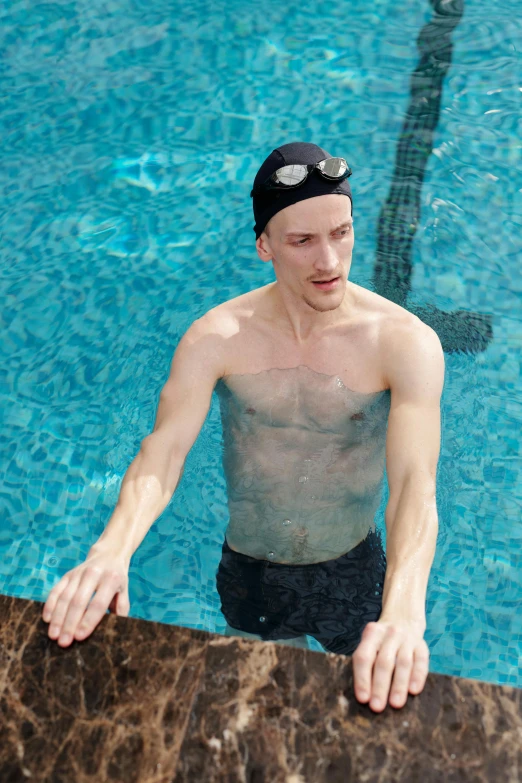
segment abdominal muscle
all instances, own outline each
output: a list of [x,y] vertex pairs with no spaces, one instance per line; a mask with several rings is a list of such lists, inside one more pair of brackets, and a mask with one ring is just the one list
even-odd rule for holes
[[230,522],[226,532],[227,544],[235,551],[259,559],[284,564],[310,564],[335,559],[356,547],[368,534],[370,529],[375,530],[374,519],[375,509],[368,509],[368,513],[355,512],[350,513],[350,509],[340,510],[335,521],[330,511],[328,520],[326,514],[320,526],[290,511],[286,517],[281,515],[273,522],[268,522],[253,507],[249,516],[245,516],[245,508],[238,512],[231,503],[230,514]]
[[370,455],[330,454],[326,464],[321,465],[321,459],[304,459],[285,452],[284,465],[273,458],[262,463],[259,455],[267,452],[256,451],[255,465],[242,450],[241,454],[230,455],[224,463],[227,482],[230,520],[226,533],[227,542],[231,549],[255,558],[283,564],[310,564],[338,558],[358,545],[375,528],[374,519],[380,503],[383,475],[383,461],[380,454]]

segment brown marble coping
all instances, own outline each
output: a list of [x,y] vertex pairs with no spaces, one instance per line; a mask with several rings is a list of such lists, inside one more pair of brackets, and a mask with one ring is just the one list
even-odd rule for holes
[[352,781],[445,783],[495,781],[518,783],[522,780],[522,690],[431,673],[422,694],[409,699],[401,710],[389,706],[379,714],[354,699],[351,657],[232,637],[108,614],[89,638],[63,649],[47,636],[48,626],[41,618],[43,603],[0,595],[0,783],[42,782],[49,783],[167,783],[224,781],[234,783],[347,783]]

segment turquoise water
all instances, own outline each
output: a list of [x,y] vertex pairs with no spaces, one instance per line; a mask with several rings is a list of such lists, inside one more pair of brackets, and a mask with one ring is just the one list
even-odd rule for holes
[[[0,593],[43,601],[64,573],[82,561],[112,514],[124,473],[153,425],[158,398],[177,342],[191,322],[215,304],[276,279],[255,253],[250,187],[259,164],[274,147],[292,140],[312,141],[348,159],[353,171],[355,243],[350,279],[371,289],[381,209],[389,194],[414,71],[419,61],[416,37],[434,14],[429,3],[354,2],[224,3],[128,2],[8,3],[0,10],[4,99],[0,106],[3,154],[0,265],[1,317]],[[522,228],[522,29],[518,0],[486,4],[473,1],[451,33],[452,51],[420,192],[420,211],[411,250],[410,302],[489,316],[492,339],[447,353],[438,484],[439,540],[428,587],[426,636],[432,671],[522,686],[521,460]],[[214,580],[228,519],[222,467],[219,412],[216,398],[187,462],[181,486],[132,559],[130,573],[131,616],[219,632],[225,628]],[[385,491],[377,519],[384,538]]]

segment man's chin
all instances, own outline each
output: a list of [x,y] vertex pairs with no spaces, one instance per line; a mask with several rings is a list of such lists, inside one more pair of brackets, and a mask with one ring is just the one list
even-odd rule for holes
[[304,301],[313,309],[319,312],[326,312],[334,310],[341,306],[344,297],[342,295],[336,294],[337,295],[326,298],[319,297],[312,299],[306,296],[303,296]]

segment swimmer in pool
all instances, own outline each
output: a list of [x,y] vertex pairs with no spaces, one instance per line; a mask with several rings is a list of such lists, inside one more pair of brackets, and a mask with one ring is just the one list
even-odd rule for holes
[[[356,698],[378,712],[386,706],[403,707],[409,695],[423,691],[429,668],[429,650],[424,640],[426,591],[437,540],[436,473],[440,447],[440,401],[444,380],[444,357],[437,333],[404,308],[348,280],[355,240],[349,163],[313,144],[295,141],[272,151],[257,172],[252,190],[257,255],[263,262],[272,263],[277,281],[217,305],[193,323],[179,341],[158,406],[155,424],[125,475],[114,514],[84,563],[66,574],[50,592],[42,616],[50,624],[49,635],[64,646],[89,635],[109,609],[121,615],[129,614],[128,570],[131,557],[176,490],[188,454],[206,418],[214,389],[218,395],[223,425],[223,459],[230,515],[216,577],[227,634],[307,647],[306,635],[314,636],[327,651],[352,655]],[[381,501],[385,465],[390,493],[385,513],[386,553],[373,519]]]

